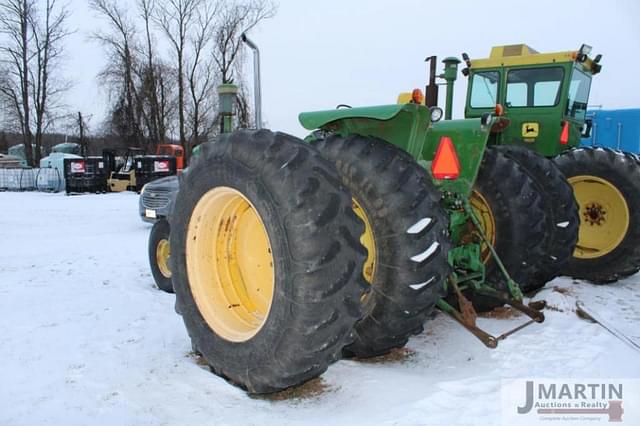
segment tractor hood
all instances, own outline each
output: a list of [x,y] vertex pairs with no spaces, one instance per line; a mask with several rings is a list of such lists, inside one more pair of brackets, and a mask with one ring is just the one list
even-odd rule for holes
[[299,114],[299,120],[301,124],[305,129],[310,130],[318,129],[333,121],[352,118],[362,118],[386,121],[391,119],[408,106],[406,105],[391,104],[393,105],[374,106],[372,107],[346,108],[322,111],[304,112]]

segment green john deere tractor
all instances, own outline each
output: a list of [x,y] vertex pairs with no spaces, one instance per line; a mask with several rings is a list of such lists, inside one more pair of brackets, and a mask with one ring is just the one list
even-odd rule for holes
[[637,225],[632,213],[637,202],[637,163],[629,156],[607,151],[570,149],[577,146],[591,75],[599,71],[598,58],[591,60],[584,49],[566,54],[541,55],[504,46],[487,61],[467,61],[470,80],[466,120],[451,120],[453,86],[459,61],[448,57],[443,76],[448,82],[446,114],[438,107],[434,71],[431,76],[426,103],[418,89],[409,95],[409,103],[302,113],[299,122],[313,133],[305,140],[265,129],[227,133],[206,144],[180,179],[180,188],[170,220],[171,270],[177,310],[182,316],[195,350],[205,358],[214,372],[255,394],[277,391],[315,378],[341,356],[370,357],[387,353],[423,330],[423,325],[436,305],[492,348],[513,331],[494,337],[475,326],[476,311],[508,304],[538,323],[545,319],[537,307],[523,304],[523,292],[539,287],[562,271],[604,282],[638,270]]
[[[601,54],[592,59],[588,57],[592,47],[584,45],[577,51],[541,54],[525,45],[495,46],[488,59],[471,60],[465,53],[463,57],[467,67],[462,73],[470,78],[464,115],[469,118],[478,116],[497,107],[503,118],[502,125],[493,127],[489,145],[499,145],[502,152],[524,166],[542,189],[543,197],[549,199],[545,204],[547,218],[551,218],[547,226],[555,231],[546,233],[552,238],[546,244],[548,257],[545,261],[546,271],[538,284],[545,282],[559,272],[596,283],[609,283],[637,272],[640,267],[640,168],[636,157],[632,154],[601,148],[579,148],[580,138],[589,136],[592,124],[586,115],[592,76],[600,72]],[[572,244],[575,234],[574,207],[562,181],[563,177],[569,182],[575,195],[579,225],[578,239],[574,249]],[[536,160],[541,157],[551,158],[562,174]],[[572,250],[571,256],[566,256],[567,250]]]

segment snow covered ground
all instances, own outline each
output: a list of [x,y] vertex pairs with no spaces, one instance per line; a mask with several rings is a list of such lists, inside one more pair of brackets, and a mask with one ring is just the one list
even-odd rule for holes
[[[426,332],[412,339],[406,349],[377,362],[339,361],[319,379],[294,392],[270,398],[253,398],[212,374],[191,353],[190,343],[180,317],[174,311],[174,296],[156,290],[147,263],[147,238],[149,227],[137,218],[137,195],[131,193],[66,197],[59,194],[25,193],[0,193],[0,408],[0,424],[20,425],[49,424],[81,425],[94,424],[252,424],[379,424],[492,425],[501,423],[500,391],[502,378],[640,378],[640,354],[598,326],[579,319],[572,310],[579,299],[630,336],[640,341],[640,275],[609,286],[596,286],[561,278],[551,283],[536,297],[550,302],[546,323],[533,325],[503,341],[496,350],[488,350],[462,328],[440,313],[428,324]],[[505,319],[483,318],[479,324],[497,334],[523,321],[522,317]]]

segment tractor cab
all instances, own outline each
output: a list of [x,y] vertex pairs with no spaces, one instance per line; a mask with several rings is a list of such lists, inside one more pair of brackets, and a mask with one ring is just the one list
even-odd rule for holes
[[493,47],[489,59],[471,59],[464,53],[463,58],[467,67],[463,72],[469,79],[464,116],[468,118],[480,117],[489,111],[505,118],[493,129],[492,144],[524,146],[548,157],[555,156],[570,147],[578,147],[581,136],[588,137],[591,127],[586,112],[592,76],[601,71],[600,54],[593,59],[589,58],[591,47],[583,44],[579,50],[553,53],[540,53],[524,44]]

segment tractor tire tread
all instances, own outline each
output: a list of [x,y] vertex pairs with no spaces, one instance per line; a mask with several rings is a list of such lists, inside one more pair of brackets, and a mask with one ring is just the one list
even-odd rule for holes
[[[334,166],[319,155],[313,147],[290,135],[267,130],[243,131],[220,135],[216,141],[204,144],[201,154],[181,177],[180,188],[171,219],[173,233],[171,243],[177,311],[181,313],[191,339],[211,367],[212,371],[252,393],[270,393],[300,384],[321,374],[341,356],[342,348],[354,340],[353,326],[362,316],[359,300],[368,290],[359,271],[366,257],[366,249],[354,244],[365,228],[351,208],[351,195],[341,183]],[[185,239],[192,209],[203,194],[216,186],[231,186],[250,197],[265,222],[273,250],[275,281],[274,298],[265,324],[255,336],[244,342],[230,342],[217,335],[209,326],[200,313],[191,293],[186,268]]]
[[[344,355],[363,358],[383,355],[395,348],[404,346],[410,337],[422,331],[424,322],[432,312],[437,301],[444,296],[444,281],[450,273],[447,256],[451,246],[448,235],[448,217],[440,205],[441,195],[430,180],[425,170],[406,152],[380,139],[355,135],[345,137],[330,135],[326,138],[313,142],[315,147],[336,166],[344,183],[362,206],[370,220],[376,242],[377,262],[370,298],[364,302],[365,316],[355,326],[356,340],[344,349]],[[407,232],[410,227],[426,217],[431,221],[415,235]],[[427,258],[416,260],[416,256],[432,246],[436,248]]]
[[170,227],[169,222],[165,219],[161,219],[153,224],[148,241],[148,255],[150,267],[155,283],[160,290],[169,293],[174,293],[172,279],[164,276],[158,265],[156,256],[158,243],[164,239],[169,241],[170,231]]
[[629,209],[629,226],[627,234],[617,248],[605,255],[594,259],[583,259],[572,257],[565,269],[565,274],[577,279],[584,279],[596,284],[604,284],[611,283],[640,271],[640,159],[637,155],[608,148],[598,147],[581,147],[566,151],[554,158],[554,161],[568,178],[579,175],[593,174],[607,180],[615,186],[624,196]]
[[[527,288],[529,282],[534,282],[541,270],[537,260],[543,258],[545,254],[544,240],[546,219],[541,196],[534,182],[520,165],[508,157],[495,147],[491,146],[486,149],[474,188],[490,202],[496,224],[496,243],[495,248],[511,278],[523,288]],[[489,260],[485,278],[500,291],[507,291],[509,284],[494,261]],[[486,311],[499,307],[503,303],[494,299],[469,293],[472,302],[477,311]]]
[[520,165],[533,181],[541,196],[546,219],[546,229],[544,245],[544,255],[539,261],[539,267],[536,275],[529,283],[522,283],[524,292],[534,291],[542,287],[562,272],[572,255],[578,238],[579,219],[577,203],[571,186],[555,163],[529,149],[522,147],[505,145],[496,147],[500,152]]

